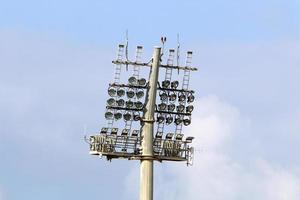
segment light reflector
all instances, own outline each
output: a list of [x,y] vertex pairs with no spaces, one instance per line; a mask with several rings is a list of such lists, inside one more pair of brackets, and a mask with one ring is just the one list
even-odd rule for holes
[[175,139],[181,141],[183,137],[183,134],[176,134]]
[[158,109],[161,111],[165,111],[167,107],[167,104],[163,103],[162,103],[158,105]]
[[129,101],[126,101],[126,108],[132,108],[134,104],[131,100],[127,100]]
[[182,92],[178,94],[178,101],[180,102],[184,102],[186,99],[186,95]]
[[187,102],[190,103],[194,102],[195,98],[193,94],[191,92],[188,96]]
[[100,133],[102,134],[106,134],[108,132],[108,128],[104,127],[102,128],[101,129]]
[[171,88],[173,89],[177,89],[177,88],[179,84],[179,82],[177,81],[173,81],[171,84]]
[[137,81],[137,79],[133,76],[128,79],[129,84],[134,85],[136,85]]
[[164,116],[160,114],[160,115],[157,116],[157,122],[159,123],[163,123],[165,119],[165,117]]
[[190,105],[186,107],[186,113],[192,113],[193,109],[194,111],[194,106],[192,105]]
[[115,99],[113,98],[109,98],[107,101],[107,105],[112,106],[115,104]]
[[121,119],[122,117],[122,113],[118,112],[114,114],[114,118],[117,120]]
[[146,84],[146,79],[142,78],[138,80],[139,87],[140,86],[145,86]]
[[138,101],[134,103],[135,107],[138,109],[142,109],[143,107],[143,103],[139,101]]
[[132,90],[128,90],[126,93],[128,98],[133,98],[135,94],[136,93]]
[[164,88],[168,88],[170,85],[170,81],[169,80],[166,80],[162,81],[162,87]]
[[117,106],[122,107],[124,107],[125,103],[126,102],[122,99],[120,99],[116,101],[117,105]]
[[110,96],[112,97],[116,96],[116,89],[112,87],[111,86],[108,90],[109,97]]
[[136,137],[139,135],[139,130],[133,130],[131,134],[131,136]]
[[184,111],[185,107],[184,105],[178,105],[177,108],[177,112],[183,113],[182,112]]
[[157,132],[155,136],[155,138],[160,138],[161,140],[163,133],[164,132]]
[[186,138],[186,142],[189,143],[191,143],[194,138],[194,137],[189,136],[189,137]]
[[127,121],[131,120],[132,117],[130,113],[128,112],[124,114],[123,117],[125,121]]
[[176,93],[174,92],[172,93],[170,93],[169,96],[169,100],[171,101],[175,101],[177,97]]
[[174,105],[176,104],[169,104],[168,107],[168,111],[173,112],[174,111],[176,106]]
[[111,134],[116,135],[117,135],[118,129],[119,128],[112,128],[111,130]]
[[144,95],[144,91],[142,90],[140,90],[136,92],[136,97],[139,99],[143,97]]
[[190,125],[191,121],[190,118],[186,118],[183,120],[183,124],[186,126]]
[[166,124],[171,124],[173,122],[173,118],[172,115],[170,115],[166,117]]
[[181,116],[177,115],[174,122],[175,122],[176,125],[180,125],[182,123],[182,119]]
[[128,136],[130,130],[128,129],[123,129],[121,135],[124,136]]
[[159,93],[161,101],[166,101],[168,97],[167,93],[163,91],[162,91]]
[[107,111],[105,114],[105,118],[108,120],[113,119],[113,113],[111,111]]
[[119,89],[117,90],[117,94],[120,98],[121,97],[125,95],[125,90],[123,89]]
[[171,140],[173,137],[174,133],[167,133],[166,138],[166,139]]

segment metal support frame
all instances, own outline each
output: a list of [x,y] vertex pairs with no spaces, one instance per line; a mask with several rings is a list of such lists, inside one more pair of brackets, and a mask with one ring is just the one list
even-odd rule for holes
[[[126,48],[126,61],[123,60],[125,48],[125,45],[119,45],[116,60],[112,62],[116,65],[115,68],[114,81],[108,86],[110,87],[130,89],[135,91],[140,90],[146,90],[145,103],[142,108],[138,107],[127,108],[116,104],[107,104],[106,109],[114,113],[119,111],[130,112],[143,112],[143,117],[134,121],[141,122],[141,127],[131,131],[131,122],[125,122],[125,129],[121,130],[121,135],[118,135],[118,128],[114,127],[114,119],[108,119],[107,127],[102,128],[99,134],[93,135],[89,137],[90,151],[91,155],[105,156],[108,160],[124,158],[131,160],[140,160],[140,200],[153,200],[153,161],[186,161],[188,165],[192,165],[194,149],[190,145],[194,137],[187,137],[184,141],[181,133],[182,125],[176,127],[175,133],[169,133],[163,138],[163,134],[164,124],[160,125],[158,123],[157,131],[154,138],[155,113],[162,115],[171,114],[190,117],[191,113],[179,111],[175,112],[171,111],[158,110],[156,104],[157,91],[162,91],[167,93],[172,92],[191,94],[195,92],[188,88],[189,84],[190,72],[198,69],[191,66],[192,52],[187,52],[186,66],[173,66],[174,50],[170,50],[168,60],[166,65],[161,64],[162,51],[161,47],[154,47],[153,56],[150,63],[141,63],[142,46],[137,46],[136,55],[135,63],[127,59],[127,45]],[[120,83],[121,68],[125,65],[127,69],[129,65],[133,66],[133,75],[136,79],[140,79],[140,67],[149,67],[150,71],[148,83],[144,85],[132,84],[124,84]],[[161,87],[158,83],[159,71],[162,67],[166,69],[164,80],[171,81],[173,69],[184,70],[183,84],[181,88],[167,88]],[[160,101],[168,104],[168,100],[164,101]],[[118,95],[113,99],[118,100]]]

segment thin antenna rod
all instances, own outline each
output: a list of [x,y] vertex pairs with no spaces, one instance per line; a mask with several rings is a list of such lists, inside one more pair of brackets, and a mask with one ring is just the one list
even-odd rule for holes
[[128,28],[126,31],[126,42],[125,53],[126,59],[128,62]]
[[[181,65],[180,64],[180,46],[179,37],[179,33],[177,33],[177,66]],[[178,70],[178,75],[179,73],[179,68]]]

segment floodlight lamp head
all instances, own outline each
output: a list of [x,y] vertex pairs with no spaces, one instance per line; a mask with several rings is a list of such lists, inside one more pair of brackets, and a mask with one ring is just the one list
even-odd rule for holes
[[114,98],[109,98],[107,101],[107,105],[112,106],[114,106],[116,101],[115,100]]
[[169,104],[168,106],[168,110],[169,112],[173,112],[174,111],[176,106],[174,105],[176,104]]
[[139,130],[133,130],[131,134],[131,136],[137,137],[139,134]]
[[118,129],[119,128],[112,128],[111,131],[112,136],[113,135],[117,135]]
[[176,100],[177,96],[175,92],[171,93],[169,93],[169,100],[173,102]]
[[195,138],[190,136],[188,137],[186,137],[186,143],[192,143],[192,140]]
[[169,88],[170,84],[170,81],[169,80],[166,80],[162,81],[162,87],[165,88]]
[[135,92],[132,90],[127,90],[127,92],[126,93],[128,98],[133,98],[135,96]]
[[194,102],[195,98],[195,96],[191,93],[188,95],[187,102],[190,103]]
[[179,85],[179,82],[178,81],[175,81],[171,82],[171,88],[173,89],[177,89]]
[[173,122],[173,118],[172,115],[170,115],[166,117],[166,124],[171,124]]
[[163,103],[159,104],[158,107],[159,111],[165,111],[167,107],[167,104]]
[[175,121],[174,121],[176,125],[180,125],[182,122],[182,117],[179,115],[178,114],[175,118]]
[[140,90],[136,92],[136,97],[139,99],[143,97],[144,95],[144,91],[142,90]]
[[113,115],[114,116],[112,112],[111,111],[107,111],[105,114],[105,118],[108,120],[109,120],[113,119]]
[[131,100],[127,100],[129,101],[126,101],[126,108],[132,108],[134,104]]
[[116,94],[116,89],[114,87],[110,87],[108,90],[108,92],[109,96],[114,97]]
[[173,137],[174,133],[167,133],[166,138],[166,139],[171,140]]
[[117,111],[114,115],[114,117],[117,121],[118,120],[122,118],[122,113],[118,112]]
[[192,113],[193,109],[194,111],[194,106],[192,105],[188,105],[186,108],[186,113]]
[[191,123],[191,119],[190,118],[186,118],[183,120],[183,124],[186,126],[190,125]]
[[161,140],[163,133],[164,132],[157,132],[155,136],[155,138],[160,138]]
[[102,134],[106,134],[108,132],[108,128],[104,127],[102,128],[101,129],[100,133]]
[[143,104],[142,102],[138,101],[134,103],[135,107],[138,109],[142,109],[144,105]]
[[184,111],[185,107],[185,106],[181,104],[182,105],[178,105],[177,108],[177,112],[183,113],[182,112]]
[[168,94],[166,92],[162,91],[159,93],[161,101],[166,101],[168,97]]
[[121,135],[123,136],[127,136],[128,135],[130,130],[128,129],[123,129]]
[[128,113],[128,112],[124,114],[123,117],[125,121],[127,121],[131,120],[132,117],[130,113]]
[[178,94],[178,101],[180,102],[184,102],[186,99],[186,95],[182,92]]
[[146,79],[145,78],[142,78],[138,79],[138,82],[139,86],[145,86],[146,84]]
[[160,115],[157,116],[157,122],[159,123],[163,123],[165,119],[165,117],[164,116],[160,114]]
[[137,81],[137,79],[133,76],[128,79],[129,84],[134,85],[136,85]]
[[176,140],[181,141],[184,135],[180,133],[181,134],[177,134],[175,137]]
[[118,107],[124,107],[125,103],[125,100],[121,99],[120,99],[116,101]]
[[117,92],[117,96],[120,97],[124,96],[125,94],[125,90],[123,89],[118,89]]

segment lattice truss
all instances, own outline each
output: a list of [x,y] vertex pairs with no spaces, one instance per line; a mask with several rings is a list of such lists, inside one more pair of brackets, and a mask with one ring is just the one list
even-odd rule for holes
[[[113,81],[108,88],[108,98],[106,107],[105,118],[107,121],[107,125],[101,129],[100,133],[90,136],[88,141],[90,144],[90,154],[104,156],[109,160],[116,158],[139,159],[141,155],[141,125],[140,123],[144,113],[145,103],[145,98],[148,86],[146,79],[141,77],[141,68],[146,68],[152,65],[148,63],[142,63],[142,58],[143,46],[137,46],[134,61],[130,61],[124,56],[126,49],[125,45],[120,44],[118,48],[116,60],[112,62],[115,64],[115,71]],[[183,126],[188,126],[191,122],[191,115],[194,108],[192,104],[195,98],[193,90],[189,90],[190,72],[197,69],[191,67],[192,55],[192,51],[187,52],[185,67],[174,66],[175,49],[169,49],[165,66],[161,61],[160,72],[161,80],[158,82],[156,106],[155,111],[155,133],[153,143],[153,151],[155,159],[161,161],[165,160],[182,161],[187,161],[188,164],[192,164],[194,148],[189,146],[194,137],[186,137],[184,141]],[[121,74],[124,67],[128,70],[128,65],[132,69],[132,73],[128,79],[122,83]],[[183,70],[181,88],[179,80],[172,80],[173,69],[179,70]]]

